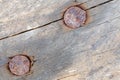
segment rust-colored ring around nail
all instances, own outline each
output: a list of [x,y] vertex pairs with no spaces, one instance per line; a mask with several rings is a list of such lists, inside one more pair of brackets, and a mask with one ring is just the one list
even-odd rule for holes
[[20,76],[25,74],[29,72],[31,67],[31,61],[28,56],[24,55],[15,55],[17,56],[13,56],[10,60],[8,64],[8,67],[11,73],[15,75]]
[[63,21],[66,26],[73,29],[78,28],[84,25],[87,19],[87,13],[82,7],[75,5],[73,6],[69,6],[71,7],[67,8],[63,15]]

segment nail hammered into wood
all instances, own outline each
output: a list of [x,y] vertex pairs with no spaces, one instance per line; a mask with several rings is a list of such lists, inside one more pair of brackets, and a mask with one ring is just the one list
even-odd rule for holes
[[13,58],[9,61],[8,66],[11,73],[15,75],[20,76],[25,74],[29,72],[31,67],[31,62],[29,58],[27,56],[23,55],[17,55],[13,57],[11,57]]
[[83,9],[80,7],[76,6],[72,6],[70,7],[64,12],[63,19],[64,24],[68,27],[73,29],[78,28],[84,25],[87,19],[87,12]]

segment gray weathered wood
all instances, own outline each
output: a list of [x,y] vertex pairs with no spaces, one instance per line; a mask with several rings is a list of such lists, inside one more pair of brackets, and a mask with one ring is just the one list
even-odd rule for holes
[[73,0],[51,0],[53,1],[49,0],[27,0],[23,1],[19,0],[12,0],[6,1],[8,0],[2,0],[0,3],[0,12],[1,10],[0,15],[0,38],[1,38],[15,34],[26,30],[40,26],[41,26],[50,22],[60,19],[62,15],[63,9],[73,2]]
[[[12,2],[6,1],[2,1],[1,4],[1,12],[0,27],[1,25],[0,34],[0,39],[6,37],[8,37],[21,32],[24,31],[29,30],[35,28],[39,26],[41,26],[53,21],[60,19],[62,16],[63,11],[69,6],[73,4],[75,4],[73,0],[61,1],[60,2],[55,0],[55,1],[53,0],[52,2],[48,0],[49,1],[44,2],[43,0],[40,4],[40,1],[34,1],[30,0],[32,1],[24,1],[26,2],[18,1],[19,2],[13,1]],[[91,23],[95,21],[99,22],[98,21],[102,19],[101,18],[106,18],[101,20],[103,20],[106,21],[106,19],[109,20],[111,20],[108,18],[114,18],[118,16],[120,10],[119,5],[117,6],[115,5],[118,5],[114,3],[119,3],[118,4],[120,3],[120,1],[118,0],[114,0],[116,1],[111,2],[108,4],[103,5],[95,8],[93,9],[88,10],[89,14],[89,15],[91,19],[90,23]],[[91,0],[87,1],[83,1],[84,6],[85,5],[87,9],[91,7],[106,1],[107,0],[100,0],[98,1]],[[5,4],[9,4],[10,2],[13,7],[8,7],[10,6]],[[110,13],[111,10],[114,13]],[[82,2],[78,3],[78,4],[82,3]],[[56,4],[59,3],[59,5]],[[106,13],[107,11],[108,13],[108,14]],[[114,6],[112,5],[114,4]],[[7,7],[4,7],[5,6]],[[6,15],[8,16],[5,16]]]
[[[91,26],[99,24],[101,24],[108,21],[108,22],[120,16],[119,8],[120,10],[119,6],[120,7],[119,5],[116,5],[120,3],[120,1],[119,0],[115,0],[113,1],[112,1],[103,5],[98,6],[89,10],[87,10],[89,15],[89,19],[90,19],[88,23],[90,23],[86,26]],[[86,5],[86,6],[93,3],[89,2],[89,3],[90,4],[86,3],[82,5]],[[96,3],[98,4],[97,1]],[[88,9],[90,8],[89,6]]]
[[[114,2],[109,2],[111,3],[107,4],[94,8],[96,10],[95,13],[96,14],[92,13],[93,8],[89,11],[91,16],[93,19],[90,23],[84,27],[82,27],[78,29],[71,30],[63,26],[62,20],[52,23],[41,28],[36,29],[31,31],[11,37],[6,39],[0,40],[0,60],[3,60],[4,58],[13,56],[17,54],[22,54],[20,53],[26,54],[30,56],[34,56],[36,61],[33,66],[32,68],[32,72],[34,72],[29,75],[25,76],[15,76],[9,73],[9,72],[6,67],[8,65],[1,66],[0,69],[0,80],[119,80],[120,78],[120,49],[119,51],[120,45],[120,26],[119,28],[120,22],[120,17],[119,10],[120,12],[119,0],[115,0]],[[70,4],[67,1],[66,4]],[[21,22],[20,25],[22,25]],[[115,12],[117,13],[112,13]]]
[[[120,58],[119,54],[120,40],[119,42],[120,37],[119,32],[120,34],[120,29],[119,24],[113,24],[120,21],[120,18],[118,18],[111,21],[112,22],[107,22],[103,24],[94,26],[92,28],[88,28],[86,27],[75,30],[69,31],[67,31],[63,28],[61,28],[61,21],[52,24],[42,28],[43,29],[38,29],[33,31],[27,32],[27,33],[0,41],[1,51],[0,49],[1,57],[9,57],[17,54],[24,53],[31,56],[34,56],[36,60],[37,60],[32,68],[33,72],[33,73],[27,76],[22,77],[17,77],[12,75],[7,71],[5,66],[1,67],[0,70],[0,76],[1,80],[9,80],[9,78],[12,80],[23,80],[24,77],[27,80],[55,80],[59,79],[64,80],[64,77],[72,75],[77,75],[81,76],[78,78],[83,78],[83,80],[88,78],[90,80],[96,80],[96,76],[100,78],[97,80],[100,80],[105,78],[107,79],[105,80],[110,80],[106,78],[110,78],[113,74],[115,76],[111,77],[115,80],[117,76],[119,80],[119,75],[115,75],[119,72],[116,72],[119,68],[120,63],[118,62]],[[107,72],[103,72],[107,70],[109,70]],[[112,70],[115,69],[114,71]]]

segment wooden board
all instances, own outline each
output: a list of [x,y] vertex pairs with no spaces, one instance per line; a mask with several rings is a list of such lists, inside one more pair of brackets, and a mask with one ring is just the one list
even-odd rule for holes
[[[41,27],[43,27],[49,24],[60,20],[61,19],[63,14],[62,14],[66,8],[74,4],[82,4],[82,5],[87,7],[85,8],[90,10],[88,10],[90,19],[91,19],[89,23],[93,23],[91,22],[97,23],[100,21],[98,20],[103,20],[103,22],[107,20],[111,20],[108,18],[112,18],[118,17],[119,13],[119,7],[114,3],[120,3],[120,1],[118,0],[113,1],[96,7],[91,9],[88,8],[90,8],[96,5],[106,2],[106,0],[102,0],[97,1],[91,0],[88,1],[84,0],[86,1],[75,2],[72,0],[62,1],[58,2],[53,0],[53,2],[49,3],[50,1],[48,0],[46,4],[44,1],[39,4],[40,1],[37,1],[33,0],[35,1],[15,2],[16,1],[10,2],[4,2],[6,1],[1,2],[1,9],[5,9],[3,10],[1,10],[1,14],[0,25],[1,29],[0,30],[0,40],[3,39],[16,35],[18,35],[25,32]],[[3,6],[5,6],[10,3],[13,7],[7,8]],[[19,12],[19,7],[22,6],[20,9],[20,11]],[[109,13],[111,11],[114,13]],[[8,15],[6,18],[5,15]],[[12,8],[14,7],[15,5],[15,8]],[[10,13],[7,12],[10,11]],[[58,4],[59,2],[59,5],[56,4]],[[93,6],[92,4],[93,2]],[[35,4],[32,4],[33,3]],[[33,5],[30,5],[31,4]],[[110,16],[112,17],[109,17]],[[105,19],[102,19],[103,18]]]
[[19,0],[13,0],[5,1],[7,0],[2,0],[0,3],[0,11],[1,9],[0,16],[0,38],[2,38],[10,36],[21,32],[24,31],[34,28],[39,27],[37,26],[42,26],[48,23],[53,22],[61,18],[62,14],[64,8],[68,6],[70,4],[74,2],[73,0],[51,0],[53,1],[49,0],[45,0],[47,1],[41,0],[27,0],[23,1]]
[[[61,28],[61,22],[57,22],[37,30],[31,31],[21,35],[7,39],[4,40],[0,42],[1,50],[0,49],[1,54],[1,58],[8,57],[12,56],[17,54],[24,53],[31,56],[34,56],[36,60],[37,60],[32,68],[33,73],[28,76],[18,77],[11,75],[8,71],[4,65],[0,69],[1,80],[7,80],[10,78],[13,80],[24,80],[23,78],[25,78],[25,80],[49,80],[47,79],[53,80],[57,80],[57,79],[61,80],[65,80],[65,78],[67,78],[78,75],[80,79],[86,79],[86,78],[95,80],[96,76],[100,78],[98,80],[105,78],[108,80],[111,76],[115,76],[111,78],[115,80],[116,77],[119,77],[119,71],[118,73],[119,67],[119,61],[120,57],[119,54],[120,40],[119,42],[120,37],[119,32],[120,34],[120,29],[119,24],[113,24],[119,21],[120,21],[119,17],[109,23],[105,23],[97,26],[95,26],[90,29],[86,27],[76,30],[69,31],[65,31],[64,28]],[[107,71],[107,72],[104,71],[108,70]],[[76,80],[78,79],[73,79]]]
[[[10,74],[5,65],[0,66],[0,80],[87,80],[119,80],[120,78],[120,49],[119,51],[120,45],[120,26],[119,28],[120,22],[120,16],[119,12],[120,10],[119,5],[117,5],[120,1],[116,0],[114,1],[104,5],[99,6],[95,8],[89,10],[91,17],[93,18],[91,22],[87,25],[78,29],[72,30],[69,29],[64,26],[63,25],[62,20],[57,21],[47,25],[41,28],[38,28],[31,31],[28,31],[24,33],[4,39],[0,40],[0,59],[1,61],[8,57],[18,54],[22,54],[20,53],[26,54],[30,56],[34,56],[36,61],[33,66],[32,68],[32,72],[34,72],[29,75],[25,76],[15,76],[11,74]],[[114,10],[116,12],[114,16],[113,14]],[[67,1],[66,4],[70,4]],[[95,10],[95,15],[94,13]]]

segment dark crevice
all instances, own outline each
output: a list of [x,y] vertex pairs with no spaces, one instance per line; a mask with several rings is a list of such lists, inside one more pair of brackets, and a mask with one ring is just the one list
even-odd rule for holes
[[36,27],[28,30],[22,31],[18,33],[11,35],[1,38],[0,39],[1,40],[9,38],[15,36],[28,32],[34,30],[48,25],[59,21],[63,19],[63,18],[56,20],[48,23],[41,26]]
[[[60,19],[53,21],[50,22],[41,26],[36,27],[28,30],[22,31],[18,33],[11,35],[1,38],[0,39],[1,40],[9,38],[15,36],[28,32],[34,30],[48,25],[59,21],[63,19],[64,18],[60,18]],[[106,1],[102,3],[98,4],[87,9],[85,10],[89,10],[97,7],[103,5],[112,1],[115,1],[113,0],[110,0]],[[83,3],[78,4],[81,5],[85,3]],[[77,0],[74,1],[77,2]]]
[[97,7],[108,3],[112,1],[115,1],[113,0],[110,0],[106,1],[102,3],[98,4],[87,9],[85,10],[89,10]]

